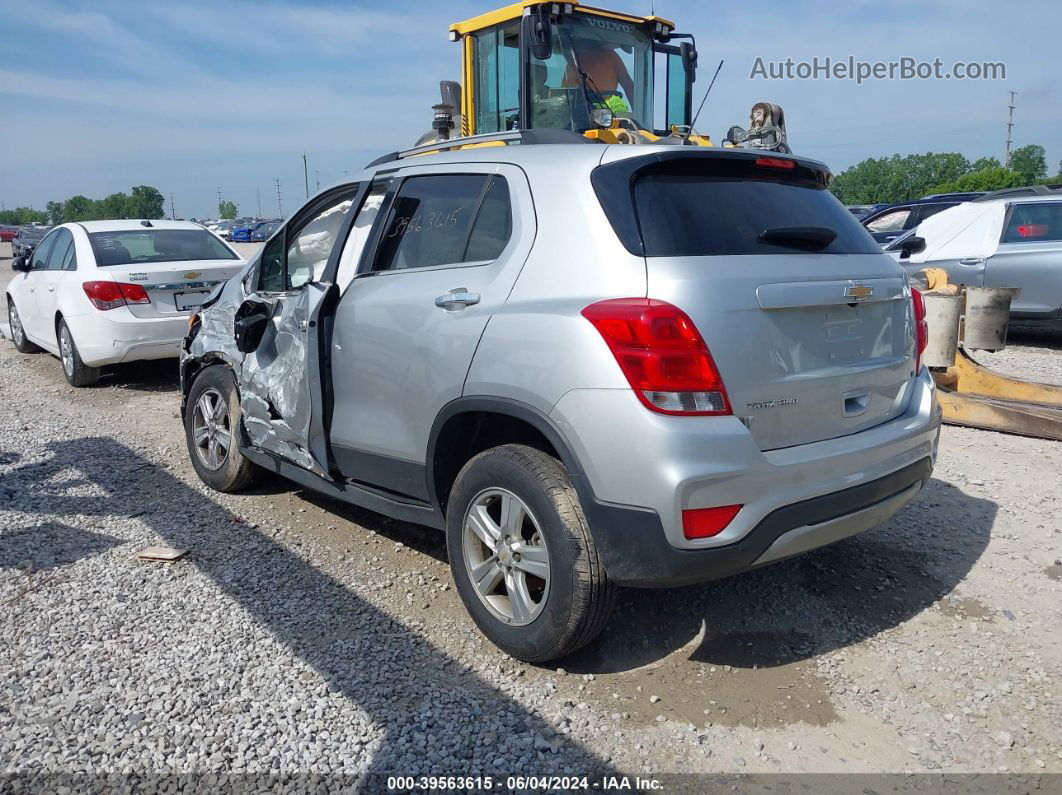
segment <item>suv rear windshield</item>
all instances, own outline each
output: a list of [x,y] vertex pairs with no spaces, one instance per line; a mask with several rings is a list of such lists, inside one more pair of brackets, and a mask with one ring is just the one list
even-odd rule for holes
[[[688,156],[657,158],[647,164],[640,158],[598,167],[592,177],[596,193],[618,236],[631,253],[661,257],[801,253],[851,254],[881,252],[880,247],[852,214],[826,189],[826,171],[799,164],[789,169],[757,164],[757,155],[741,156]],[[776,235],[768,241],[761,236],[766,230],[824,228],[837,234],[827,245],[809,245],[807,241]],[[776,162],[793,162],[779,158],[768,158]]]
[[88,234],[98,266],[108,266],[177,261],[237,259],[236,255],[207,230],[181,229],[145,229],[99,232],[93,232]]

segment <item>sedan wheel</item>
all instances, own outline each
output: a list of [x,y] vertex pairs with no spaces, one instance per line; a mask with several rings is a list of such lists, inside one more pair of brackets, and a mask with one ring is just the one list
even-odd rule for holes
[[38,350],[37,346],[30,342],[26,336],[24,328],[14,303],[9,298],[8,303],[8,319],[12,337],[16,350],[22,353],[28,353]]
[[537,521],[523,501],[509,490],[496,488],[483,491],[473,500],[465,515],[463,539],[467,572],[480,599],[490,612],[505,622],[514,626],[528,625],[539,616],[548,596],[550,576],[549,556]]
[[231,444],[231,431],[229,418],[228,403],[217,389],[209,388],[201,394],[195,405],[192,421],[192,435],[195,452],[203,466],[212,471],[220,469],[226,462]]
[[92,386],[100,380],[100,369],[86,365],[81,358],[69,328],[65,320],[60,320],[58,326],[58,338],[61,360],[65,377],[72,386],[79,387]]

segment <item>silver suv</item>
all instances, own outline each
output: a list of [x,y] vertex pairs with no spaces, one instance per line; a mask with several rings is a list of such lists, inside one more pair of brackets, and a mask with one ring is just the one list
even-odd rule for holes
[[445,531],[454,582],[473,620],[498,647],[523,660],[542,661],[566,655],[594,638],[607,622],[617,586],[668,587],[734,574],[829,543],[879,524],[912,499],[930,477],[940,428],[932,379],[918,359],[925,332],[917,296],[902,271],[826,188],[830,173],[821,164],[792,156],[690,147],[538,143],[526,132],[506,145],[381,158],[352,181],[322,192],[291,218],[192,321],[181,364],[185,424],[191,460],[203,481],[222,492],[240,489],[260,466],[341,500]]

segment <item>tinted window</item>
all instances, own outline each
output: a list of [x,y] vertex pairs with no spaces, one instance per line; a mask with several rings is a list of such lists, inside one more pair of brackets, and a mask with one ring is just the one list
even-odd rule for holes
[[[873,253],[881,250],[860,224],[825,187],[824,173],[803,166],[787,170],[757,166],[753,159],[703,158],[671,158],[637,171],[633,190],[636,215],[646,256],[690,256],[768,254],[809,251],[809,243],[796,239],[774,237],[770,242],[760,236],[767,230],[797,227],[820,227],[837,233],[830,244],[813,248],[820,253]],[[615,227],[622,222],[622,213],[616,213],[615,197],[603,198],[603,191],[623,191],[622,185],[594,179],[594,185]]]
[[395,198],[384,230],[374,270],[396,270],[495,259],[503,248],[512,229],[507,186],[503,178],[480,175],[440,175],[413,177],[403,182]]
[[63,270],[76,271],[77,267],[76,250],[76,246],[71,239],[71,245],[68,247],[66,255],[61,266]]
[[43,270],[46,268],[49,255],[55,241],[58,236],[58,233],[48,236],[38,244],[34,250],[31,261],[31,268],[34,270]]
[[1001,242],[1033,242],[1062,240],[1062,203],[1038,203],[1034,204],[1019,204],[1014,206]]
[[73,237],[69,230],[65,229],[60,229],[57,234],[56,241],[49,254],[46,266],[48,270],[61,270],[73,244]]
[[144,229],[138,230],[126,230],[89,233],[89,237],[98,266],[117,266],[157,262],[237,259],[236,255],[214,236],[204,229]]
[[910,208],[905,208],[886,213],[866,223],[866,227],[873,232],[879,232],[898,231],[902,230],[911,212]]
[[[942,203],[923,205],[919,210],[919,216],[916,223],[918,223],[946,209],[957,206],[958,202],[952,203]],[[915,225],[908,222],[907,227]]]

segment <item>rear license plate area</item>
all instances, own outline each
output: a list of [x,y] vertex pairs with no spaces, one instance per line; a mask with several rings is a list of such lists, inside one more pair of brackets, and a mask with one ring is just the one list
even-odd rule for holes
[[180,312],[188,311],[192,311],[200,307],[210,293],[210,291],[195,291],[193,292],[178,292],[174,293],[174,298],[176,310]]

